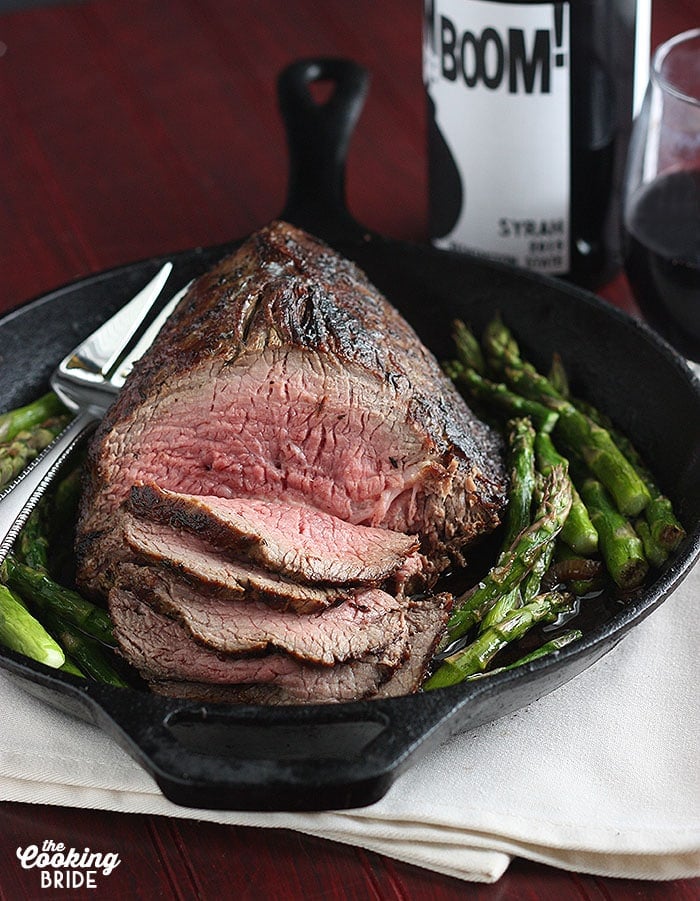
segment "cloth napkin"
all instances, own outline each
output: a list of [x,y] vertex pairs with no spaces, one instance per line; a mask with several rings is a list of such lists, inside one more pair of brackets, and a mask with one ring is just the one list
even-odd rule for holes
[[29,696],[4,676],[0,677],[0,797],[5,800],[171,816],[261,827],[283,827],[359,846],[463,880],[496,882],[515,855],[571,870],[609,876],[648,879],[673,879],[700,875],[700,781],[698,773],[700,656],[697,651],[700,566],[696,567],[668,600],[601,660],[566,685],[509,717],[450,739],[400,777],[381,801],[365,809],[313,814],[224,812],[181,808],[165,800],[148,774],[98,729],[60,713]]

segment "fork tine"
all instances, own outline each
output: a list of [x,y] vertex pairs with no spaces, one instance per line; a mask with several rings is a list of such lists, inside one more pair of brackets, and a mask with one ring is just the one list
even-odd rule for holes
[[126,378],[132,370],[134,365],[151,346],[163,326],[172,314],[182,298],[187,292],[192,282],[183,287],[161,310],[139,339],[137,344],[133,348],[119,364],[110,379],[111,384],[117,388],[123,387]]
[[64,371],[77,370],[103,378],[107,378],[116,366],[131,342],[142,326],[173,268],[172,263],[167,262],[147,285],[128,303],[77,347],[62,363],[61,367]]

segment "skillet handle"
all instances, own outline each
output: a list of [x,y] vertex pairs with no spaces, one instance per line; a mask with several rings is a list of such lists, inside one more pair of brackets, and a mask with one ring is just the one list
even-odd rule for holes
[[379,800],[415,753],[433,745],[433,739],[445,737],[444,730],[435,727],[448,721],[454,703],[453,699],[443,708],[433,702],[422,717],[410,703],[417,697],[354,704],[290,707],[266,707],[203,705],[141,693],[135,706],[132,693],[110,689],[98,701],[98,724],[111,735],[153,776],[164,795],[176,804],[196,808],[267,811],[316,811],[362,807]]
[[[345,197],[346,158],[350,139],[362,109],[369,85],[369,72],[353,61],[337,58],[311,58],[297,61],[283,70],[278,79],[278,99],[287,134],[290,166],[287,199],[280,217],[329,241],[357,239],[367,233],[349,214]],[[317,82],[331,82],[332,91],[326,102],[318,103],[311,93],[311,85]]]

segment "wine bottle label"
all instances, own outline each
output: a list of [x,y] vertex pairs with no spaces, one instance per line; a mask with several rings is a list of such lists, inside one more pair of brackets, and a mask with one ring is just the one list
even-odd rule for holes
[[501,3],[488,0],[425,0],[424,77],[430,110],[429,149],[432,241],[440,248],[462,251],[476,251],[496,259],[549,274],[565,274],[569,268],[570,215],[570,80],[569,7],[567,3]]

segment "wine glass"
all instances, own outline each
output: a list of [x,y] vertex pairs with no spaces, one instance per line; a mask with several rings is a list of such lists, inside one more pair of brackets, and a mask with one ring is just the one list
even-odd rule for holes
[[647,321],[686,357],[698,373],[700,360],[700,27],[672,37],[657,49],[652,60],[650,79],[640,113],[633,126],[623,193],[623,248],[625,269],[636,300]]

